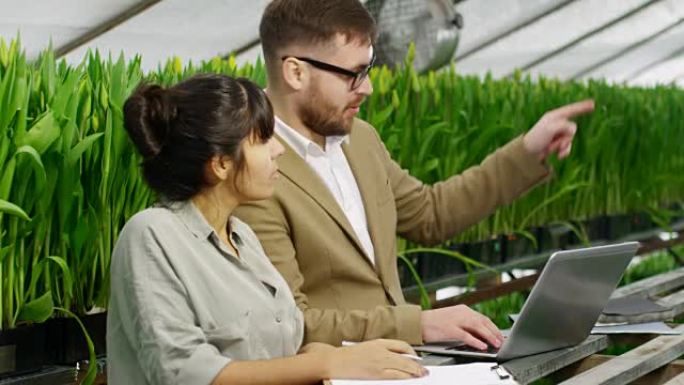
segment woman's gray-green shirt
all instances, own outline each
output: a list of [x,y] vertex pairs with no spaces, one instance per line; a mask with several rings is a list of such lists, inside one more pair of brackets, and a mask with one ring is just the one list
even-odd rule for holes
[[114,249],[111,265],[111,293],[107,324],[108,382],[115,385],[160,384],[210,384],[218,373],[232,360],[256,360],[295,355],[303,339],[303,318],[294,301],[289,287],[268,260],[257,238],[248,226],[236,218],[230,218],[231,238],[240,255],[237,259],[219,239],[217,234],[194,205],[188,200],[167,206],[147,209],[137,214],[125,225]]

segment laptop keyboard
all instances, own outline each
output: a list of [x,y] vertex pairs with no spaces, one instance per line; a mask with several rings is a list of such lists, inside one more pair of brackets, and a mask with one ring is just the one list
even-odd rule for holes
[[482,350],[466,345],[458,345],[456,346],[448,347],[447,350],[462,351],[471,352],[484,353],[493,354],[497,354],[499,350],[500,349],[492,346],[488,346],[486,350]]

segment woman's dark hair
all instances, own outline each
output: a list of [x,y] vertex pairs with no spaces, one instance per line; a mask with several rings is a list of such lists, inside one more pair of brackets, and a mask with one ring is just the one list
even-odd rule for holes
[[245,166],[241,143],[247,138],[265,142],[273,136],[274,120],[272,107],[264,92],[255,84],[244,78],[235,79],[227,76],[206,74],[194,76],[174,86],[167,88],[153,84],[141,84],[124,104],[124,123],[127,131],[143,158],[143,175],[150,187],[167,200],[176,201],[189,199],[207,185],[205,178],[205,165],[215,155],[228,155],[233,161],[236,169],[235,178],[243,171]]

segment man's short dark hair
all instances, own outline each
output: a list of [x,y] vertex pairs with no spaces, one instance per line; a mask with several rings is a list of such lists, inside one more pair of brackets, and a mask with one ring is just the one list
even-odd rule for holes
[[374,19],[362,4],[357,0],[273,0],[265,9],[260,25],[260,36],[266,63],[274,63],[282,59],[276,55],[282,48],[293,45],[310,45],[328,42],[338,34],[343,34],[348,41],[356,40],[371,44],[375,41],[377,32]]

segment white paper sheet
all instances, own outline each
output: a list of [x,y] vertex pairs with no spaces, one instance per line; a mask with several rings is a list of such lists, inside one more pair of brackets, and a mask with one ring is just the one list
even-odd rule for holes
[[[660,322],[653,322],[633,324],[621,323],[607,323],[603,324],[597,322],[595,326],[591,331],[591,334],[597,335],[604,334],[650,334],[673,335],[678,335],[682,332],[673,329],[663,322],[659,321]],[[509,317],[514,322],[518,319],[519,314],[510,314]]]
[[458,365],[438,366],[429,366],[425,367],[429,370],[429,375],[421,378],[405,380],[331,380],[331,385],[452,385],[456,383],[472,385],[520,385],[511,377],[504,379],[500,379],[498,374],[491,368],[497,364],[490,362],[485,363],[474,363]]
[[591,334],[647,334],[676,335],[681,334],[681,332],[671,328],[663,322],[648,322],[650,323],[629,324],[609,326],[595,326],[592,330]]

